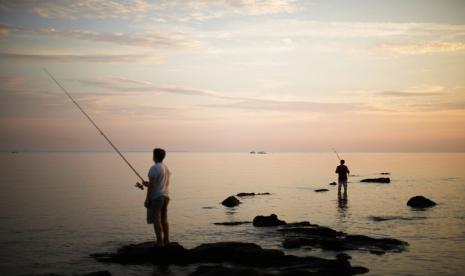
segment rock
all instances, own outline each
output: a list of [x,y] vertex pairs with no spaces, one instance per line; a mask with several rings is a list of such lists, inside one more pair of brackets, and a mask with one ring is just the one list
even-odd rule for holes
[[244,224],[249,224],[253,222],[247,221],[238,221],[236,222],[223,222],[213,223],[216,225],[233,226]]
[[227,198],[221,203],[221,204],[227,207],[234,207],[240,204],[241,203],[235,196],[231,196]]
[[101,271],[97,271],[84,274],[79,275],[81,276],[111,276],[111,273],[109,271],[105,270]]
[[388,172],[383,172],[379,174],[383,175],[390,175],[390,173]]
[[421,216],[411,217],[393,216],[371,216],[368,218],[376,222],[379,222],[391,220],[409,220],[407,221],[414,220],[420,220],[425,219],[428,217]]
[[173,264],[199,264],[208,263],[212,264],[227,263],[234,267],[210,266],[201,266],[191,275],[266,275],[271,272],[277,272],[272,275],[300,275],[298,271],[308,272],[309,269],[314,275],[353,275],[353,268],[347,259],[339,258],[335,260],[312,257],[302,257],[291,255],[285,255],[281,250],[268,249],[264,249],[257,245],[252,243],[234,242],[224,242],[204,244],[189,250],[185,249],[180,244],[171,244],[167,247],[156,247],[153,242],[148,242],[140,244],[124,246],[115,253],[92,254],[92,257],[102,262],[112,262],[124,264],[139,264],[143,263],[162,264],[166,265]]
[[333,182],[329,183],[329,185],[337,185],[337,183],[336,182]]
[[248,268],[224,267],[226,266],[218,265],[213,266],[209,265],[200,265],[194,272],[189,275],[192,276],[215,276],[219,275],[226,276],[234,276],[238,275],[245,276],[260,276],[261,274],[256,270]]
[[382,178],[363,179],[359,182],[377,183],[390,183],[390,178],[386,178],[382,177]]
[[314,192],[326,192],[330,190],[327,189],[315,189]]
[[280,232],[297,234],[307,236],[329,237],[333,237],[342,236],[344,233],[332,229],[328,227],[321,226],[314,224],[313,223],[310,227],[306,227],[288,228],[279,229]]
[[286,237],[282,243],[283,248],[298,248],[304,246],[309,246],[318,247],[327,250],[337,251],[352,250],[368,250],[375,254],[381,254],[387,251],[400,252],[404,250],[408,243],[396,239],[388,238],[374,238],[362,235],[352,235],[332,229],[331,228],[317,225],[312,225],[309,227],[283,228],[278,230],[286,235]]
[[414,196],[408,200],[407,205],[414,208],[426,208],[431,207],[436,205],[437,204],[433,201],[425,197],[421,196]]
[[127,245],[119,248],[115,254],[107,253],[101,253],[90,255],[98,261],[103,262],[126,264],[139,264],[143,263],[164,264],[186,264],[190,262],[190,256],[189,251],[177,243],[171,243],[166,247],[158,246],[153,242],[146,242],[144,243]]
[[288,227],[286,228],[293,227],[310,226],[311,226],[310,222],[308,221],[300,221],[302,222],[298,222],[288,223],[284,225],[282,226],[284,227]]
[[270,193],[269,192],[261,193],[247,193],[241,192],[243,193],[239,193],[235,196],[242,197],[252,196],[261,195],[270,195]]
[[271,214],[270,216],[256,216],[253,221],[253,225],[257,227],[265,227],[274,226],[285,225],[286,223],[285,221],[279,220],[275,214]]

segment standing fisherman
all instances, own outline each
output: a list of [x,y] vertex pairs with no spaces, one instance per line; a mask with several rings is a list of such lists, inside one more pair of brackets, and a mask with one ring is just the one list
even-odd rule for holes
[[147,209],[147,224],[154,224],[154,230],[158,246],[165,246],[169,245],[169,227],[167,213],[167,207],[170,200],[168,196],[168,192],[170,176],[171,173],[168,168],[163,162],[166,154],[165,150],[159,148],[153,149],[153,160],[155,163],[148,172],[149,182],[144,182],[144,185],[148,187],[146,198],[144,205]]
[[341,185],[344,186],[344,196],[346,199],[347,195],[347,186],[348,176],[350,173],[349,169],[348,168],[345,164],[345,160],[340,160],[340,164],[341,165],[337,166],[335,173],[339,174],[338,175],[338,195],[340,198],[341,192]]

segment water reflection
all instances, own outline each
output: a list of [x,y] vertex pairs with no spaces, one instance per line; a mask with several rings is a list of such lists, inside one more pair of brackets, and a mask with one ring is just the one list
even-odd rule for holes
[[338,193],[337,204],[337,222],[338,224],[342,224],[346,221],[349,216],[348,207],[348,198],[347,193],[343,193],[341,196],[341,193]]

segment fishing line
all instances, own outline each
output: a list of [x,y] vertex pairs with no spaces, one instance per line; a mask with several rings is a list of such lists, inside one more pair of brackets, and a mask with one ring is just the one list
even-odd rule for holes
[[[43,68],[43,69],[57,85],[75,105],[85,116],[98,131],[119,155],[124,161],[143,183],[146,181],[143,178],[118,149],[104,133],[84,110],[74,99],[67,91],[52,75],[46,68]],[[143,186],[142,184],[138,182],[135,186],[142,190],[143,190]]]

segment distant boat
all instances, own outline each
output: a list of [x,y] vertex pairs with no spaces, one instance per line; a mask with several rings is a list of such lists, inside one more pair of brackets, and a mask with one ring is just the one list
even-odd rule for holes
[[11,151],[12,154],[16,154],[20,152],[17,151]]
[[251,151],[250,154],[255,154],[256,152],[255,151]]

